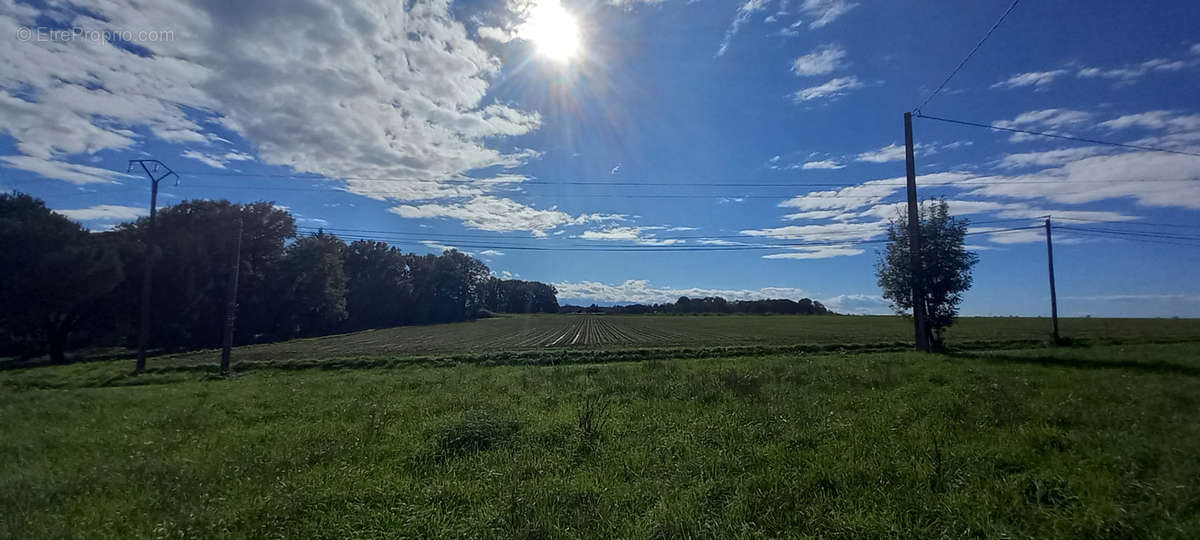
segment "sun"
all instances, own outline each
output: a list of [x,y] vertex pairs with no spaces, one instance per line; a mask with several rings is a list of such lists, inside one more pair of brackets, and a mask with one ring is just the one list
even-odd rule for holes
[[581,35],[577,19],[563,7],[560,0],[539,0],[528,9],[526,21],[517,27],[517,36],[533,43],[540,55],[558,62],[566,63],[579,54],[581,47]]

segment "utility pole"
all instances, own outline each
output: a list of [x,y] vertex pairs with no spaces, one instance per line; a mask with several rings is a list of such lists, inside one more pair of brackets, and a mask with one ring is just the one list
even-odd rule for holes
[[[178,175],[164,164],[157,160],[130,160],[128,171],[132,171],[134,164],[140,165],[151,182],[152,188],[150,208],[146,241],[146,250],[142,285],[140,322],[138,338],[138,350],[136,364],[136,372],[144,371],[146,363],[146,348],[148,339],[150,320],[151,286],[153,261],[156,244],[155,237],[155,222],[158,187],[160,181],[174,174],[178,180]],[[161,169],[167,171],[158,177],[154,175]]]
[[237,235],[234,241],[234,247],[232,256],[231,271],[228,289],[228,297],[224,325],[223,345],[221,357],[220,376],[228,376],[230,372],[230,358],[234,332],[237,304],[237,294],[240,265],[240,254],[243,232],[243,214],[239,208]]
[[1052,340],[1054,344],[1058,344],[1060,340],[1056,297],[1055,276],[1054,270],[1052,240],[1051,233],[1051,219],[1048,215],[1045,220],[1045,227],[1048,258],[1048,265],[1050,292],[1052,327]]
[[912,291],[912,304],[916,350],[926,352],[930,350],[927,328],[925,298],[923,283],[923,271],[921,257],[921,249],[919,203],[917,196],[913,137],[912,130],[912,113],[905,112],[904,119],[906,154],[908,233],[909,239],[911,285]]

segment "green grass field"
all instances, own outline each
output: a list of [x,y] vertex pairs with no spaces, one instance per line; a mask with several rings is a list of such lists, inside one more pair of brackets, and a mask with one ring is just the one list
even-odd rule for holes
[[[202,370],[166,370],[132,378],[126,360],[0,371],[0,537],[628,537],[632,538],[825,536],[1144,537],[1191,538],[1200,534],[1200,350],[1196,321],[1063,321],[1070,336],[1131,342],[1062,348],[981,348],[931,356],[907,352],[761,351],[757,354],[547,366],[497,365],[453,361],[367,365],[371,369],[294,369],[269,362],[273,351],[311,368],[339,355],[386,357],[390,334],[412,339],[393,346],[395,355],[484,350],[525,336],[566,326],[570,340],[613,340],[633,332],[717,337],[702,344],[752,344],[756,333],[777,346],[836,339],[839,321],[845,337],[875,330],[883,343],[902,339],[903,321],[881,318],[695,317],[515,317],[458,325],[394,329],[241,349],[234,356],[262,355],[263,366],[224,380]],[[1043,320],[967,319],[951,339],[1004,342],[1044,336]],[[538,339],[544,348],[595,348],[603,343],[562,345],[558,335]],[[416,349],[412,342],[433,346],[440,335],[444,349]],[[200,362],[201,355],[158,360]],[[527,329],[504,337],[503,325]],[[663,340],[653,344],[676,347],[693,344]]]

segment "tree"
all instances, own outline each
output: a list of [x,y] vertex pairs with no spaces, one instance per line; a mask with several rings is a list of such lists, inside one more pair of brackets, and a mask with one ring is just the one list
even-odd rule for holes
[[284,255],[282,288],[280,297],[286,309],[281,319],[286,325],[281,329],[285,334],[309,336],[333,332],[348,316],[346,308],[347,280],[343,265],[343,256],[346,246],[338,237],[322,232],[301,238],[288,246]]
[[[922,282],[924,290],[923,304],[926,312],[929,343],[938,348],[942,346],[944,330],[954,323],[963,295],[973,284],[972,269],[979,257],[965,249],[964,240],[968,221],[950,216],[948,204],[943,200],[920,205],[920,218]],[[876,263],[876,275],[884,297],[891,302],[893,310],[902,315],[908,314],[913,307],[910,261],[910,240],[907,220],[901,216],[889,222],[887,247]]]
[[404,255],[398,250],[382,242],[367,240],[358,240],[346,246],[344,266],[348,285],[346,301],[348,316],[347,324],[351,329],[382,328],[403,324],[411,301],[412,287],[409,270]]
[[0,269],[0,339],[14,345],[47,351],[52,362],[63,364],[70,334],[95,306],[98,299],[118,285],[122,278],[121,266],[115,252],[96,240],[88,231],[64,216],[52,212],[42,202],[27,194],[0,194],[0,253],[4,254]]
[[[276,330],[283,312],[277,299],[278,289],[276,282],[281,274],[285,242],[296,234],[294,218],[269,201],[240,205],[228,201],[190,200],[160,210],[156,222],[157,240],[152,298],[155,318],[151,326],[151,343],[158,347],[186,348],[213,347],[220,345],[225,311],[231,258],[239,217],[243,221],[238,294],[238,341],[253,340]],[[120,321],[120,331],[127,335],[133,334],[140,309],[138,301],[145,260],[144,244],[148,223],[146,219],[118,226],[111,239],[124,254],[126,280],[111,296],[115,320]]]

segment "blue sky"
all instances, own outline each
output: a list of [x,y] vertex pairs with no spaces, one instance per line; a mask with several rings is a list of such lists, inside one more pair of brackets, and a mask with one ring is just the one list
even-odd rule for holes
[[[163,183],[160,205],[192,198],[273,201],[290,209],[306,232],[322,226],[349,239],[370,235],[420,253],[455,245],[484,259],[497,274],[556,283],[562,302],[666,301],[681,295],[718,294],[732,298],[812,296],[843,312],[886,312],[872,272],[877,243],[903,196],[902,116],[929,95],[1010,5],[1008,0],[944,3],[830,0],[605,2],[418,2],[262,1],[228,8],[205,2],[0,2],[0,19],[11,41],[0,53],[0,188],[24,190],[97,231],[146,213],[147,180],[125,172],[128,159],[156,157],[181,173],[180,184]],[[1060,312],[1067,315],[1200,316],[1200,290],[1192,271],[1200,262],[1200,221],[1200,158],[1007,133],[918,118],[914,127],[921,198],[945,196],[953,211],[978,223],[969,241],[982,258],[962,310],[967,314],[1045,315],[1048,311],[1044,240],[1039,230],[991,231],[1036,224],[1042,214],[1059,217],[1055,248]],[[927,115],[1195,153],[1200,151],[1200,4],[1181,0],[1153,3],[1066,1],[1021,3],[947,86],[921,110]],[[577,51],[563,60],[572,35],[558,15],[567,12],[578,28]]]

